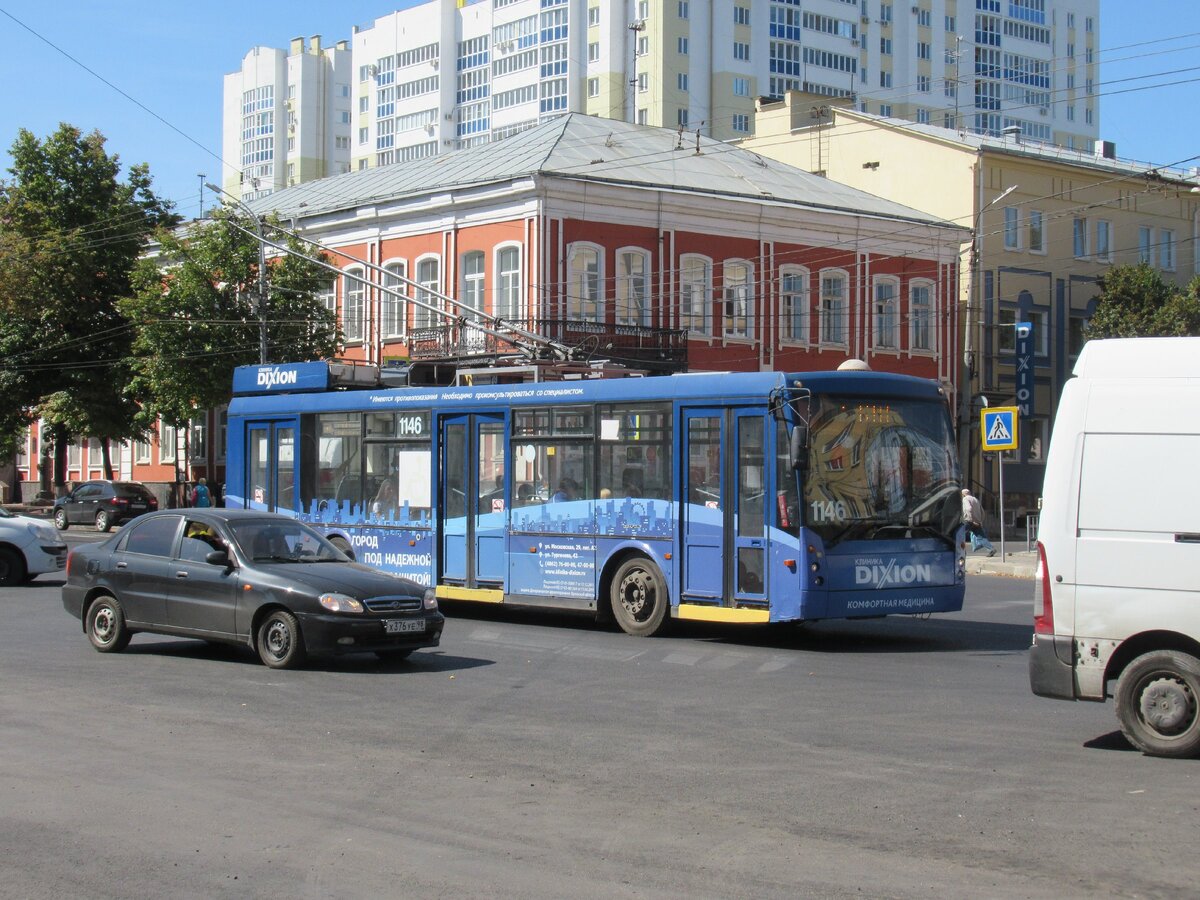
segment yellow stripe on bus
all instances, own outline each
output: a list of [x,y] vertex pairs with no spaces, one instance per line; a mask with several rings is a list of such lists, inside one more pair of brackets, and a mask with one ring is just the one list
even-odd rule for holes
[[503,603],[503,591],[496,589],[472,589],[458,586],[446,585],[437,585],[436,590],[437,599],[454,600],[461,600],[490,603]]
[[677,618],[698,621],[745,624],[760,624],[769,622],[769,611],[765,609],[732,608],[680,603],[677,610]]

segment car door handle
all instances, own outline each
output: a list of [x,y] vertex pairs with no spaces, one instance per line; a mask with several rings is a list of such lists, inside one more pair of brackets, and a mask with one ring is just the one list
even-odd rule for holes
[[181,579],[188,577],[188,570],[180,570],[175,573],[176,577]]
[[1175,533],[1174,538],[1175,542],[1188,543],[1200,543],[1200,533]]
[[129,565],[125,562],[118,562],[115,567],[118,569],[124,569]]

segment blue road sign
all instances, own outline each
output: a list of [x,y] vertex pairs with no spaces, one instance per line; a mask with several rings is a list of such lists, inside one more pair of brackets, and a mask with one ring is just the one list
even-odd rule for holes
[[1017,449],[1018,444],[1017,423],[1018,407],[994,407],[981,410],[981,438],[983,451],[1000,451]]

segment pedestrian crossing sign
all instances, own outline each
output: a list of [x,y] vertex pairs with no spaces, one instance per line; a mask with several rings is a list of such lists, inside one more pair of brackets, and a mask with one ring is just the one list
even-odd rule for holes
[[1017,425],[1018,407],[992,407],[981,410],[981,435],[983,451],[1001,451],[1017,449],[1018,443]]

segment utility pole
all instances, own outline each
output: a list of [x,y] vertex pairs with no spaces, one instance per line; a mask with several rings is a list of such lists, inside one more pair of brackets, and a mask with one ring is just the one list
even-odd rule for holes
[[259,320],[259,347],[260,365],[264,365],[268,362],[267,298],[265,249],[266,246],[262,219],[258,216],[240,199],[212,183],[206,183],[207,187],[215,193],[223,195],[253,220],[258,242],[258,284],[256,309]]

